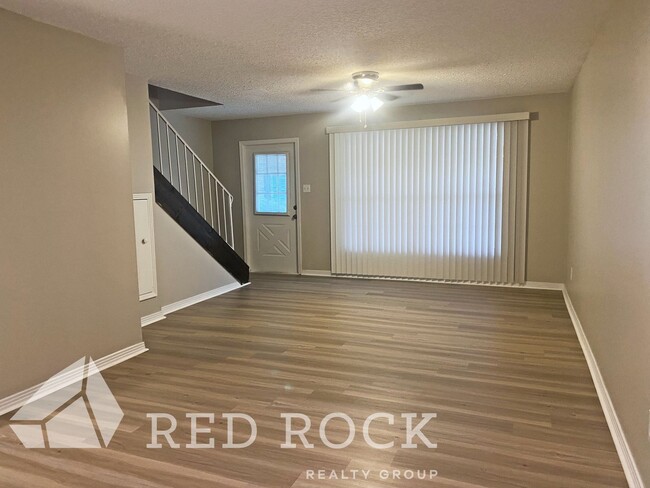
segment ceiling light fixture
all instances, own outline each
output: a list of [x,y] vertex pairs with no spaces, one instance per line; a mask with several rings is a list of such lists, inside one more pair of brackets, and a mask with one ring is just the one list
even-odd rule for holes
[[357,83],[360,87],[367,88],[371,86],[375,83],[376,80],[371,78],[359,78],[355,81],[357,81]]
[[370,100],[370,104],[373,111],[376,111],[383,106],[384,102],[376,96],[372,96]]
[[367,115],[370,108],[372,112],[376,112],[384,103],[380,98],[375,95],[362,94],[355,97],[354,101],[351,106],[353,110],[360,114],[360,122],[363,124],[364,128],[367,128]]
[[356,95],[353,100],[351,107],[353,110],[360,114],[360,122],[367,128],[367,115],[369,111],[375,112],[385,104],[382,99],[383,89],[373,88],[379,78],[379,73],[375,71],[361,71],[352,74]]
[[374,84],[379,78],[379,73],[375,71],[361,71],[352,74],[352,77],[356,85],[362,88],[368,88]]
[[354,111],[361,113],[368,110],[370,106],[370,101],[368,95],[362,95],[355,97],[353,102],[351,106]]
[[359,113],[365,112],[370,109],[374,112],[378,110],[384,103],[383,101],[376,96],[369,96],[364,94],[357,96],[352,104],[352,109]]

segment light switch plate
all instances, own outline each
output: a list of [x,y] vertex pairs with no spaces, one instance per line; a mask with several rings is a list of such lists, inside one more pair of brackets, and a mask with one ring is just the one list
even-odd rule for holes
[[303,193],[307,193],[311,192],[311,185],[309,184],[303,184]]

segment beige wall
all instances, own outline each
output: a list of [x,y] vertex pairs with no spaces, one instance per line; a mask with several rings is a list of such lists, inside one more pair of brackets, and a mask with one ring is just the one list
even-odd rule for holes
[[154,222],[156,234],[156,257],[157,263],[159,303],[163,306],[168,305],[223,286],[232,284],[237,281],[163,210],[157,204],[154,208]]
[[211,127],[211,121],[184,115],[177,110],[168,110],[161,112],[174,128],[192,149],[210,169],[213,169],[213,145]]
[[[140,303],[139,309],[141,317],[160,311],[162,307],[235,282],[233,278],[176,223],[159,207],[159,206],[154,203],[154,234],[157,268],[158,296]],[[147,81],[128,74],[126,85],[129,121],[130,156],[132,168],[134,193],[154,193],[153,172],[153,161],[149,113]],[[207,123],[208,137],[210,129],[209,122],[201,120],[204,130]]]
[[[129,143],[132,178],[132,193],[154,193],[153,164],[148,98],[148,85],[146,80],[127,73],[126,78],[126,95],[129,126]],[[158,275],[158,296],[139,303],[140,317],[152,314],[161,310],[162,303],[160,299],[160,291],[164,287]],[[154,216],[154,245],[155,243],[155,220]],[[154,204],[154,212],[158,207]]]
[[[530,111],[539,113],[539,120],[532,122],[531,140],[528,275],[529,281],[564,282],[566,266],[568,146],[569,95],[553,95],[518,97],[431,105],[409,106],[393,108],[388,105],[375,115],[375,121],[403,120]],[[355,123],[349,114],[311,114],[290,116],[213,122],[213,137],[215,173],[235,196],[234,211],[237,217],[235,235],[238,252],[242,253],[241,191],[239,169],[239,141],[291,137],[299,137],[300,143],[301,183],[311,185],[311,193],[301,193],[303,268],[309,270],[330,270],[328,141],[325,131],[325,126]]]
[[567,282],[570,295],[582,323],[618,415],[646,483],[650,483],[650,442],[648,438],[648,411],[650,404],[650,31],[650,3],[646,0],[621,0],[609,15],[586,60],[573,91],[570,181],[570,225],[568,265],[574,268],[573,280]]
[[0,371],[0,398],[37,384],[83,356],[90,355],[95,359],[142,341],[137,304],[138,297],[123,60],[120,49],[0,10],[0,149]]
[[133,193],[151,193],[154,187],[153,172],[153,160],[148,99],[148,85],[146,80],[131,74],[126,74],[126,94],[129,130],[129,150],[131,164]]

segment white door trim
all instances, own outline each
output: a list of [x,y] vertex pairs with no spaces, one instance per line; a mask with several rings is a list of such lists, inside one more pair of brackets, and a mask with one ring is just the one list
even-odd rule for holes
[[299,138],[287,138],[256,140],[239,141],[240,175],[242,209],[243,239],[243,246],[244,260],[248,261],[247,254],[246,230],[248,223],[248,204],[245,195],[245,183],[244,179],[246,162],[244,158],[245,148],[262,145],[277,144],[293,144],[294,148],[295,174],[295,189],[297,208],[297,226],[296,230],[297,250],[297,273],[302,275],[302,239],[301,230],[302,210],[300,173]]

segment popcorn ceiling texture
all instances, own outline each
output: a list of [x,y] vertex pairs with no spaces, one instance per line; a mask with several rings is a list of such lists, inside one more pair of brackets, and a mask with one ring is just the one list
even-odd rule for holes
[[153,0],[0,0],[0,6],[41,21],[124,47],[127,71],[161,86],[223,103],[224,107],[193,109],[192,115],[213,119],[224,119],[340,110],[350,102],[332,102],[341,96],[336,93],[310,93],[311,88],[341,88],[355,70],[370,69],[379,71],[385,84],[422,82],[426,90],[406,94],[394,104],[413,104],[569,91],[611,0]]

